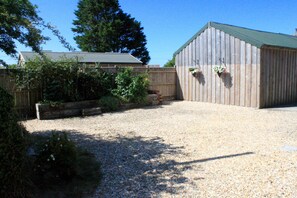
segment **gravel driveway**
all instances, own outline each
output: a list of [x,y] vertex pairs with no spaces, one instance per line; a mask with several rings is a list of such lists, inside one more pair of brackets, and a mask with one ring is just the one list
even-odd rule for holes
[[30,132],[54,130],[66,130],[71,132],[71,138],[83,146],[94,152],[102,164],[103,180],[94,197],[248,197],[297,197],[297,111],[284,111],[260,110],[242,107],[218,105],[214,104],[182,101],[183,102],[172,102],[161,106],[136,109],[113,113],[107,113],[100,116],[52,120],[47,121],[31,120],[23,122]]

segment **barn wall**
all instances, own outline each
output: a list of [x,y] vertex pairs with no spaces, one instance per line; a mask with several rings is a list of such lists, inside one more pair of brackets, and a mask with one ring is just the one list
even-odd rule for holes
[[[177,98],[192,101],[196,101],[207,102],[230,105],[234,105],[252,107],[259,107],[260,61],[260,51],[258,48],[225,33],[212,27],[205,30],[180,52],[176,56],[177,84]],[[220,77],[212,71],[212,66],[224,63],[227,68],[226,72]],[[195,77],[189,72],[189,68],[195,68],[197,67],[201,68],[202,73]]]
[[288,49],[272,48],[262,48],[261,51],[261,92],[260,107],[269,107],[282,104],[286,104],[293,103],[297,102],[297,50]]

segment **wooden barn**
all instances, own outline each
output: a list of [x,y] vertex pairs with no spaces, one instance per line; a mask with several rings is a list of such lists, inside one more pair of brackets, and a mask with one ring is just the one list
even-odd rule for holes
[[209,22],[197,33],[179,49],[175,53],[175,60],[177,75],[177,98],[192,101],[208,102],[221,104],[242,106],[260,108],[297,102],[297,36],[289,35],[261,31],[213,22]]

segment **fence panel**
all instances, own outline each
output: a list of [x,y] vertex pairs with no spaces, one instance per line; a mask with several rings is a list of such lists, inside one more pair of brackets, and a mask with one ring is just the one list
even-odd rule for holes
[[[41,100],[42,96],[41,90],[21,90],[16,87],[15,81],[12,75],[12,71],[5,69],[0,69],[0,86],[7,90],[13,97],[14,95],[15,108],[19,113],[21,117],[26,117],[35,115],[35,103]],[[151,90],[158,90],[162,96],[164,100],[171,100],[176,98],[176,72],[175,68],[154,68],[138,67],[134,67],[133,70],[136,73],[141,73],[148,72],[149,79],[150,83],[149,88]],[[103,70],[109,72],[116,72],[116,69],[113,67],[104,67]]]
[[16,87],[16,84],[13,75],[12,70],[2,69],[0,69],[0,86],[3,88],[10,94],[14,97],[14,102],[16,111],[18,112],[21,117],[26,117],[35,115],[35,103],[36,103],[41,100],[41,92],[38,90],[25,90],[23,89],[21,90]]

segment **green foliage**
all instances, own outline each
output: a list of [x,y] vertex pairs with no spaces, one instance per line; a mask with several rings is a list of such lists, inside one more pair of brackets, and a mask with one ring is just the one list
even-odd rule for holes
[[72,22],[76,26],[72,30],[76,35],[74,38],[78,45],[78,47],[84,51],[94,52],[97,51],[99,52],[112,51],[110,45],[112,41],[113,32],[115,31],[114,23],[114,19],[119,9],[118,0],[97,0],[93,1],[83,0],[78,1],[78,8],[75,12],[77,19]]
[[111,96],[105,96],[103,97],[99,100],[99,102],[100,106],[106,111],[115,111],[119,109],[120,104],[120,100],[118,98]]
[[80,149],[75,146],[74,142],[68,139],[66,133],[60,133],[56,132],[46,139],[39,139],[35,148],[37,153],[33,168],[34,182],[41,191],[51,192],[53,188],[66,194],[77,195],[82,192],[89,191],[96,187],[100,181],[100,166],[93,156],[87,152]]
[[112,50],[116,52],[130,53],[141,61],[142,61],[144,65],[149,63],[150,59],[149,53],[146,47],[147,41],[146,42],[146,37],[143,32],[143,27],[141,27],[141,23],[134,18],[129,14],[125,13],[121,10],[120,10],[117,16],[117,21],[115,34],[116,34],[115,42],[112,43],[113,47]]
[[17,122],[16,116],[13,109],[13,98],[4,90],[0,86],[0,157],[1,161],[0,166],[0,197],[24,197],[29,195],[29,191],[31,187],[30,179],[28,177],[28,173],[26,167],[27,163],[26,150],[26,133],[24,128],[20,125]]
[[49,38],[41,36],[41,30],[37,26],[42,20],[37,14],[36,7],[31,4],[29,0],[1,0],[0,7],[1,16],[0,19],[0,33],[1,37],[0,48],[2,50],[9,55],[13,55],[17,54],[15,42],[14,40],[18,41],[22,44],[32,47],[36,51],[40,51],[40,44]]
[[146,65],[150,59],[148,51],[146,47],[146,37],[143,32],[143,27],[141,27],[141,23],[136,20],[129,15],[123,12],[119,5],[118,0],[97,0],[93,1],[85,0],[80,0],[78,3],[78,8],[75,12],[77,19],[73,21],[75,27],[71,30],[77,35],[74,38],[80,49],[91,52],[123,52],[130,53],[141,60]]
[[164,64],[164,67],[174,67],[175,65],[175,57],[173,56],[171,60],[168,60],[168,62]]
[[36,159],[35,164],[36,165],[34,170],[36,173],[37,178],[38,176],[38,181],[44,184],[38,183],[38,185],[45,187],[49,184],[59,183],[62,181],[70,181],[75,174],[76,164],[74,163],[77,159],[76,150],[74,143],[70,141],[65,133],[62,135],[53,133],[51,137],[44,143],[40,146]]
[[132,71],[134,70],[131,68],[125,68],[120,70],[115,79],[116,85],[116,89],[112,90],[113,95],[114,95],[126,102],[134,102],[139,103],[144,102],[147,95],[147,91],[149,83],[148,79],[147,74],[143,74],[135,75],[133,75]]
[[80,96],[81,101],[82,100],[90,100],[97,99],[106,95],[110,94],[115,85],[114,84],[114,74],[105,72],[99,68],[95,68],[93,69],[89,68],[84,72],[79,72],[78,80],[77,85],[77,90]]
[[113,75],[105,72],[99,68],[89,69],[84,68],[86,71],[82,72],[83,68],[79,63],[73,60],[69,59],[58,61],[52,61],[48,59],[37,59],[26,62],[25,68],[18,73],[16,77],[16,81],[19,87],[22,87],[31,89],[38,88],[42,90],[43,97],[43,101],[65,102],[98,99],[102,96],[110,93],[112,88],[114,79]]
[[[0,20],[0,36],[1,40],[0,45],[0,50],[7,54],[11,56],[16,57],[17,53],[16,46],[15,42],[17,41],[23,45],[31,47],[33,51],[41,53],[41,49],[40,45],[50,39],[42,35],[42,29],[46,28],[52,31],[52,32],[60,41],[66,48],[70,50],[74,50],[60,33],[56,28],[48,23],[45,23],[42,18],[38,16],[36,6],[32,4],[29,0],[1,0],[0,5],[0,11],[1,15]],[[8,66],[4,61],[0,59],[0,65]]]
[[9,69],[17,69],[18,67],[18,65],[16,64],[10,64],[6,67]]
[[[81,197],[83,192],[90,191],[97,186],[100,180],[100,166],[91,154],[76,147],[73,142],[68,139],[66,134],[61,134],[53,133],[49,139],[33,139],[39,141],[34,141],[33,145],[29,145],[28,139],[32,139],[22,126],[18,124],[13,108],[13,98],[4,90],[0,86],[0,157],[1,161],[0,166],[0,197],[6,198],[17,197],[31,197],[37,193],[37,197],[44,197],[42,193],[47,193],[53,189],[57,190],[56,195],[61,196],[61,192],[72,197],[77,196]],[[30,149],[35,151],[36,156],[29,153]]]

